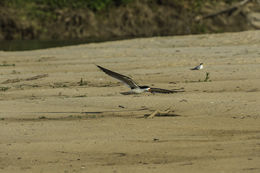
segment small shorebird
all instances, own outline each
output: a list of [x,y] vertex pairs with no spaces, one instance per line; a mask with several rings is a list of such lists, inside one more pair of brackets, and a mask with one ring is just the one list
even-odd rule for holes
[[137,85],[135,81],[133,81],[130,77],[126,76],[123,75],[112,71],[98,65],[96,66],[103,71],[103,72],[112,77],[122,82],[132,89],[128,92],[121,93],[124,94],[137,94],[145,92],[149,92],[153,93],[157,92],[158,93],[173,93],[178,91],[175,91],[169,90],[158,88],[152,88],[148,86],[143,86]]
[[199,70],[203,69],[203,63],[199,63],[201,64],[191,69],[192,70]]

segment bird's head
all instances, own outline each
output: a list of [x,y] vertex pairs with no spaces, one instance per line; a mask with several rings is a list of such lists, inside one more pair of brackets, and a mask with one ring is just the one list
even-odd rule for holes
[[203,63],[200,63],[200,65],[203,65]]
[[152,89],[148,86],[138,86],[146,92],[150,92],[151,90]]
[[147,92],[151,92],[151,88],[148,88],[144,90]]

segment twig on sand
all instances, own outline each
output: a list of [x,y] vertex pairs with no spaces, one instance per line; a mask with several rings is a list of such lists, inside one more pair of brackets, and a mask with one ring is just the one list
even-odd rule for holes
[[27,81],[32,80],[36,80],[41,78],[48,77],[48,74],[44,74],[40,75],[37,75],[29,78],[23,79]]
[[145,115],[145,118],[154,118],[156,116],[172,116],[170,117],[177,116],[181,116],[173,113],[171,113],[175,111],[173,111],[169,108],[167,109],[164,111],[158,110],[158,109],[151,113],[152,114]]
[[22,80],[20,79],[9,79],[3,82],[2,83],[2,84],[15,83],[20,82]]
[[157,110],[155,111],[151,114],[146,117],[147,118],[152,118],[156,116],[159,112],[159,110]]
[[27,81],[36,80],[41,78],[48,77],[48,74],[41,74],[43,75],[38,75],[31,77],[23,79],[9,79],[3,82],[2,83],[2,84],[15,83],[22,81]]
[[226,13],[230,13],[230,14],[234,12],[236,10],[237,10],[252,0],[244,0],[232,6],[222,10],[206,15],[202,16],[197,16],[195,19],[195,21],[201,21],[201,20],[210,18]]

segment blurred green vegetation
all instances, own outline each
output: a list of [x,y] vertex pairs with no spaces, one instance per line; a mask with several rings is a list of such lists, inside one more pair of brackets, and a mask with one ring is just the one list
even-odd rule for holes
[[[134,2],[138,1],[152,5],[156,8],[157,5],[174,6],[179,9],[183,9],[184,8],[197,14],[203,6],[207,3],[217,3],[221,1],[227,3],[231,3],[242,0],[0,0],[0,7],[5,7],[15,9],[17,15],[21,21],[28,21],[29,18],[33,24],[34,21],[41,21],[42,23],[46,22],[55,21],[57,17],[55,10],[60,9],[70,9],[72,10],[87,9],[91,10],[97,13],[108,9],[114,7],[118,7],[124,5],[130,4]],[[44,32],[44,26],[39,26],[35,24],[35,27],[42,32]],[[206,29],[202,26],[198,25],[196,29],[202,32]]]
[[[98,11],[106,9],[110,7],[124,5],[138,0],[33,0],[35,1],[29,0],[0,0],[0,4],[3,5],[11,7],[23,8],[35,6],[43,6],[55,9],[60,8],[74,8],[78,9],[87,8],[94,11]],[[173,5],[171,4],[179,5],[187,3],[190,5],[190,8],[199,8],[204,4],[208,2],[212,3],[216,2],[220,2],[220,0],[146,0],[142,0],[149,3],[168,4]],[[226,3],[231,3],[229,4],[240,0],[221,0],[222,1]]]
[[[179,14],[187,14],[187,18],[200,14],[201,10],[206,4],[210,4],[214,6],[221,2],[231,4],[242,0],[0,0],[0,15],[2,10],[3,12],[2,18],[9,17],[11,21],[5,20],[1,21],[7,21],[5,25],[7,29],[4,30],[5,34],[2,38],[9,39],[19,39],[38,38],[42,39],[42,35],[44,39],[51,29],[50,26],[54,26],[58,22],[65,22],[64,18],[72,19],[71,15],[92,11],[90,14],[94,11],[95,20],[106,20],[107,14],[112,14],[106,12],[112,12],[118,7],[123,7],[121,11],[123,13],[128,7],[134,9],[136,6],[139,11],[143,5],[151,9],[152,13],[159,14],[156,9],[171,9],[169,8],[158,8],[161,6],[168,7],[172,7],[172,10],[176,11],[176,16]],[[194,23],[196,24],[189,23],[190,27],[191,33],[206,33],[209,31],[206,25],[202,23]],[[167,24],[168,17],[161,19],[161,23]],[[137,20],[137,22],[143,22],[143,19],[132,18],[131,20]],[[54,34],[50,37],[53,39],[57,39],[59,37]],[[73,28],[73,32],[79,32],[80,28],[77,30]],[[118,19],[116,15],[114,19]],[[124,6],[128,6],[125,9]],[[181,21],[181,18],[177,19]]]
[[1,0],[0,3],[0,4],[5,5],[10,7],[25,8],[29,6],[36,6],[34,5],[40,6],[38,5],[56,9],[59,8],[77,8],[77,9],[81,8],[86,8],[90,9],[94,11],[99,11],[112,6],[118,6],[126,4],[131,2],[134,0],[33,0],[35,1],[29,0]]

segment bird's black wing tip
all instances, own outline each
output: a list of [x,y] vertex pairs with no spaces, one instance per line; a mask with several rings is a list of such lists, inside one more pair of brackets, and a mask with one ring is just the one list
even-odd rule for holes
[[102,68],[102,67],[96,64],[95,64],[98,68]]
[[106,70],[105,68],[96,64],[97,67],[103,71]]
[[171,90],[159,88],[150,88],[150,92],[152,93],[156,93],[169,94],[181,92],[186,92],[184,90],[180,90],[176,89]]

